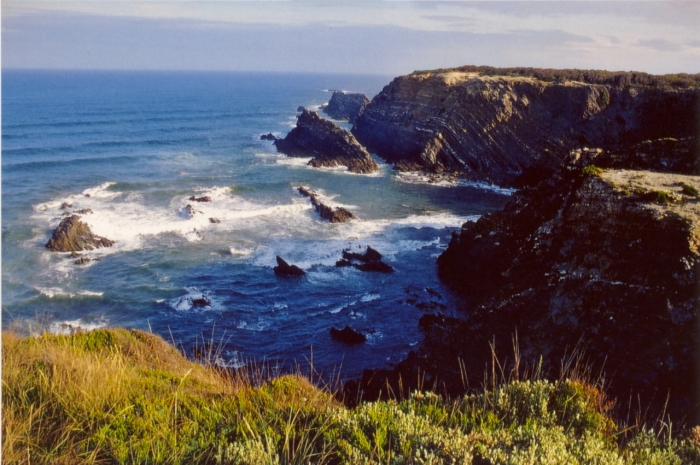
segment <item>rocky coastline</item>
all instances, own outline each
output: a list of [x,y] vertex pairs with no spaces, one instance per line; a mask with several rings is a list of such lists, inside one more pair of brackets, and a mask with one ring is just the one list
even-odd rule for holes
[[360,93],[354,93],[339,91],[335,90],[327,105],[321,110],[335,120],[343,121],[347,121],[354,124],[358,118],[364,111],[367,106],[370,102],[369,98],[365,95]]

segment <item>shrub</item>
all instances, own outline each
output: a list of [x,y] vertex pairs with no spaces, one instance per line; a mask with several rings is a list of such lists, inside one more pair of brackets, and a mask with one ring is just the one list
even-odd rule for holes
[[591,164],[586,166],[582,169],[582,174],[587,177],[599,177],[603,174],[604,170],[601,168]]

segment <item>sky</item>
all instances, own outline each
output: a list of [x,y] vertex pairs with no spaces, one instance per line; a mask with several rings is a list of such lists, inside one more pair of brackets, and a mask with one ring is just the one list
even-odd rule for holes
[[2,68],[200,70],[348,73],[398,75],[418,70],[474,65],[623,70],[635,70],[658,74],[682,72],[700,73],[700,1],[549,2],[383,1],[197,1],[55,0],[51,1],[2,0]]

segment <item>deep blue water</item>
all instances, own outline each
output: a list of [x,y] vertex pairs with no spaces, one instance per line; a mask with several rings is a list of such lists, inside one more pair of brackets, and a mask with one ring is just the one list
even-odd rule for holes
[[[466,185],[436,186],[421,182],[420,178],[398,174],[385,164],[378,175],[363,176],[306,167],[305,161],[278,155],[270,142],[258,139],[268,131],[283,137],[294,125],[299,104],[313,109],[331,98],[327,89],[344,89],[374,95],[391,80],[386,76],[236,73],[2,71],[2,284],[3,328],[17,327],[64,332],[76,327],[127,326],[153,331],[190,349],[201,338],[224,341],[223,362],[232,364],[251,359],[305,364],[313,349],[314,368],[327,373],[339,368],[345,377],[355,376],[367,367],[383,367],[398,361],[422,339],[416,323],[422,314],[446,305],[448,314],[462,305],[436,278],[435,259],[448,244],[451,232],[467,220],[502,206],[508,198],[498,192]],[[66,254],[48,251],[44,246],[61,218],[63,201],[73,205],[68,211],[89,208],[94,212],[82,216],[95,233],[116,241],[115,247],[88,253],[90,264],[79,266]],[[333,266],[345,247],[360,250],[368,244],[380,251],[396,270],[393,274],[369,273]],[[305,184],[322,194],[330,203],[349,207],[359,218],[347,224],[330,224],[321,220],[294,187]],[[348,347],[330,339],[329,329],[349,325],[369,335],[368,344]],[[308,271],[302,279],[280,279],[272,272],[278,254]],[[210,195],[212,202],[195,204],[200,213],[189,219],[184,210],[190,196]],[[190,300],[205,295],[211,307],[194,308]]]

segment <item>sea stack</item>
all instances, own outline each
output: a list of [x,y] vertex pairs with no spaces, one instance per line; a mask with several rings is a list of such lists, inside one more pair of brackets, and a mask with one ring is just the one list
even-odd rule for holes
[[274,144],[280,152],[293,157],[314,157],[308,164],[314,167],[325,167],[346,166],[352,173],[365,174],[376,172],[380,168],[367,151],[350,132],[339,127],[334,123],[320,117],[317,113],[304,109],[298,118],[296,127],[283,139],[277,139]]

